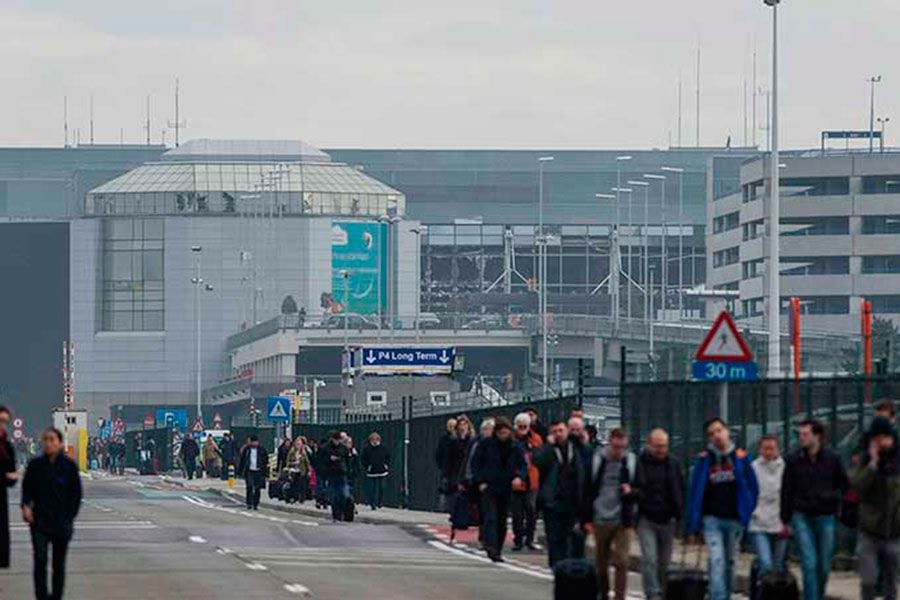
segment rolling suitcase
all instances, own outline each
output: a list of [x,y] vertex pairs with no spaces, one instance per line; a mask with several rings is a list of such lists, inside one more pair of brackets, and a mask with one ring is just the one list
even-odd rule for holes
[[271,499],[281,499],[281,483],[277,480],[269,480],[267,486],[268,497]]
[[681,566],[669,571],[665,593],[665,600],[705,600],[707,595],[708,579],[706,572],[700,567],[701,559],[701,547],[697,546],[697,559],[693,568],[689,567],[686,562],[687,544],[683,544],[681,556]]
[[355,502],[352,496],[348,496],[345,500],[345,502],[342,513],[343,521],[348,522],[353,522],[355,517]]
[[558,562],[554,567],[554,600],[596,600],[598,593],[598,583],[594,566],[590,561],[583,559],[567,559]]
[[770,573],[760,579],[757,596],[755,598],[751,596],[751,600],[800,600],[800,593],[798,583],[794,575],[789,572],[781,573]]

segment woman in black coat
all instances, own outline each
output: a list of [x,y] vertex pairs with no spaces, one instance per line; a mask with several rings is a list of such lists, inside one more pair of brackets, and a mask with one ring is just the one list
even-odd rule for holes
[[13,486],[20,477],[16,471],[16,463],[14,449],[6,432],[6,427],[11,419],[10,411],[5,406],[0,406],[0,479],[0,518],[0,568],[7,569],[10,565],[10,548],[8,502],[7,488]]

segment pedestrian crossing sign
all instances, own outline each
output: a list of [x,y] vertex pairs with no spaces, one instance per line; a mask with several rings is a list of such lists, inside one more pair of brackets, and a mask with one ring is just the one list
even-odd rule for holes
[[722,311],[698,348],[695,357],[697,361],[748,362],[753,360],[753,355],[731,316],[727,311]]
[[275,396],[267,398],[267,419],[272,422],[285,422],[290,420],[291,408],[291,401],[289,397]]

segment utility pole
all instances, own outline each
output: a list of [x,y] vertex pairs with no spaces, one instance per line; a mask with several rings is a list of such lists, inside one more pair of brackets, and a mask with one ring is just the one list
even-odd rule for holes
[[554,160],[553,156],[538,157],[539,175],[539,231],[537,239],[539,254],[539,308],[541,324],[540,328],[542,341],[542,387],[545,398],[548,391],[548,350],[547,327],[547,300],[546,277],[547,270],[546,255],[546,235],[544,231],[544,164]]

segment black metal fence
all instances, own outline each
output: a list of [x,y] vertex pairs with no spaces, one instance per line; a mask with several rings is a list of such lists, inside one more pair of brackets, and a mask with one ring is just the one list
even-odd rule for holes
[[[361,449],[370,433],[377,430],[391,454],[392,468],[385,487],[385,505],[395,507],[406,507],[418,510],[440,510],[440,500],[438,491],[440,476],[435,460],[435,452],[440,438],[443,434],[449,414],[418,417],[411,417],[411,411],[407,408],[399,419],[378,419],[367,421],[352,420],[344,423],[295,425],[293,433],[319,440],[325,439],[332,430],[346,431],[354,440],[357,447]],[[578,397],[563,397],[526,404],[517,404],[466,411],[466,415],[477,427],[484,418],[504,416],[511,419],[526,407],[534,407],[544,423],[566,416],[578,403]],[[403,483],[407,478],[409,483],[407,491]]]
[[753,450],[762,434],[776,434],[786,449],[793,445],[796,426],[803,419],[814,418],[825,424],[830,445],[848,460],[871,416],[872,406],[882,399],[897,399],[900,395],[900,376],[868,378],[859,377],[770,380],[727,384],[704,382],[672,382],[624,384],[621,389],[622,422],[631,435],[632,447],[640,448],[652,428],[661,427],[670,432],[671,452],[687,464],[690,458],[706,446],[703,422],[714,416],[724,417],[736,435],[736,443]]

